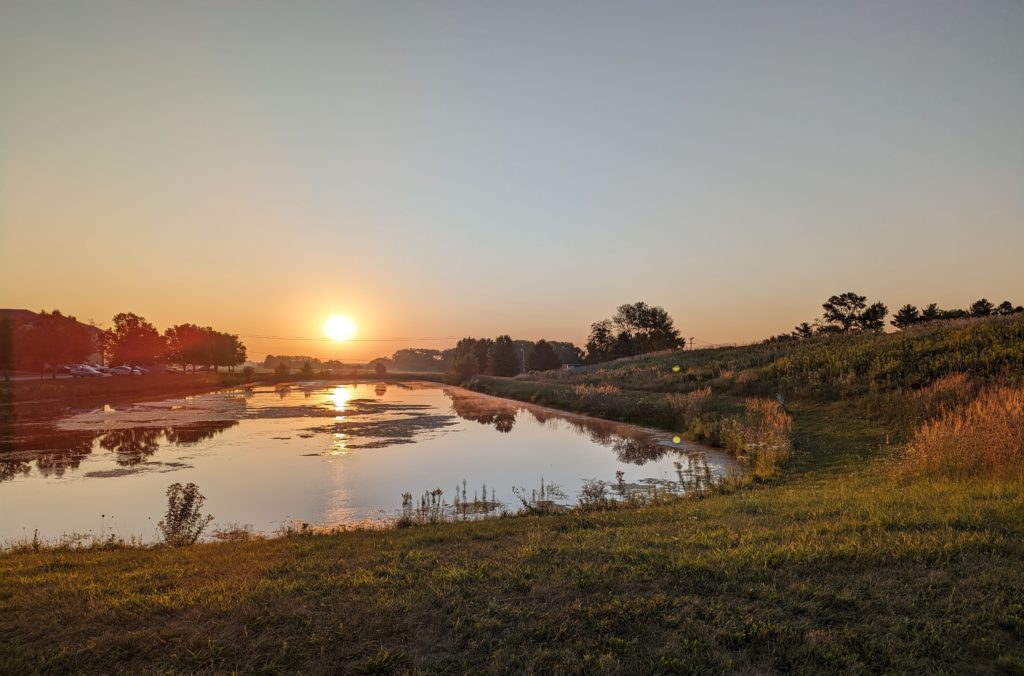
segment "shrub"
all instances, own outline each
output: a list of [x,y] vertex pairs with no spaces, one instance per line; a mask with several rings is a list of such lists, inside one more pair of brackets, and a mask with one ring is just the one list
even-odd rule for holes
[[166,543],[172,546],[185,546],[194,544],[214,517],[209,515],[203,515],[200,511],[205,499],[193,482],[183,486],[179,483],[175,483],[167,488],[168,507],[164,519],[159,522],[158,527],[162,533]]
[[935,419],[921,424],[908,444],[901,468],[905,474],[932,475],[954,477],[976,476],[1007,479],[1018,479],[1024,477],[1024,388],[997,387],[982,392],[969,404],[945,411]]

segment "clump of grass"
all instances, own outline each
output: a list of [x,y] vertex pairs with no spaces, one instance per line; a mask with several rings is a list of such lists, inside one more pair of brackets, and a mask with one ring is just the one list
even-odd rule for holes
[[998,387],[982,391],[971,403],[943,411],[938,417],[919,426],[907,446],[901,468],[905,474],[953,477],[982,477],[1002,479],[1019,479],[1024,477],[1024,388]]
[[596,385],[586,384],[578,384],[572,387],[577,397],[583,399],[603,395],[616,394],[621,390],[618,386],[610,384],[600,384]]
[[710,403],[712,395],[712,391],[710,385],[684,394],[680,393],[672,393],[665,395],[670,406],[675,410],[682,420],[687,421],[700,414],[706,411]]
[[528,495],[526,489],[513,487],[512,492],[522,504],[522,513],[536,515],[554,514],[566,511],[567,507],[559,502],[567,499],[567,495],[560,485],[549,481],[546,485],[542,476],[539,490],[531,489]]
[[741,439],[742,446],[738,451],[737,455],[746,466],[748,472],[752,472],[754,478],[767,478],[775,475],[792,453],[792,418],[777,401],[765,398],[749,398],[746,400]]

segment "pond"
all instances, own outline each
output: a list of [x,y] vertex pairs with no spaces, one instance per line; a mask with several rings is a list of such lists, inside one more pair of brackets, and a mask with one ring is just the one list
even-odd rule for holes
[[245,527],[267,534],[299,524],[333,526],[392,521],[411,505],[418,509],[422,500],[462,505],[462,517],[516,511],[537,497],[543,480],[547,501],[571,506],[589,480],[606,481],[615,493],[652,490],[685,492],[689,474],[722,476],[733,464],[726,455],[650,429],[601,420],[429,383],[307,383],[219,391],[203,395],[73,412],[55,422],[25,430],[0,432],[0,544],[39,537],[51,542],[75,533],[158,541],[156,526],[166,508],[165,492],[170,484],[195,482],[207,499],[203,510],[215,516],[211,531]]

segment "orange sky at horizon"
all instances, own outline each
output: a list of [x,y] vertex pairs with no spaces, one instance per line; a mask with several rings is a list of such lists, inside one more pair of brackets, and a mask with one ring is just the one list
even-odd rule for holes
[[[752,342],[815,319],[828,295],[852,290],[896,309],[906,303],[964,307],[981,297],[1024,305],[1024,40],[1024,5],[936,0],[873,4],[769,3],[598,3],[581,12],[557,3],[219,3],[140,3],[114,0],[102,3],[8,3],[0,11],[0,307],[59,310],[104,325],[118,312],[136,312],[160,328],[188,321],[241,335],[255,361],[270,353],[364,362],[404,347],[450,348],[463,336],[585,341],[590,324],[637,300],[666,308],[685,337],[713,344]],[[321,333],[325,318],[345,314],[358,324],[357,340],[335,344]]]

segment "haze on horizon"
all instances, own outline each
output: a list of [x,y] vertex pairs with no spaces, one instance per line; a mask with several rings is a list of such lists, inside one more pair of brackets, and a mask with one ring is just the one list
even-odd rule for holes
[[[374,3],[2,3],[0,19],[0,307],[56,309],[105,323],[116,311],[137,311],[161,328],[186,320],[241,334],[254,358],[269,352],[367,360],[406,346],[447,347],[464,335],[583,341],[590,323],[637,299],[666,307],[685,335],[716,343],[760,339],[814,318],[826,296],[850,289],[886,302],[964,306],[980,297],[1024,303],[1024,3],[928,1],[913,2]],[[351,315],[366,342],[276,340],[254,336],[319,337],[326,316]]]

